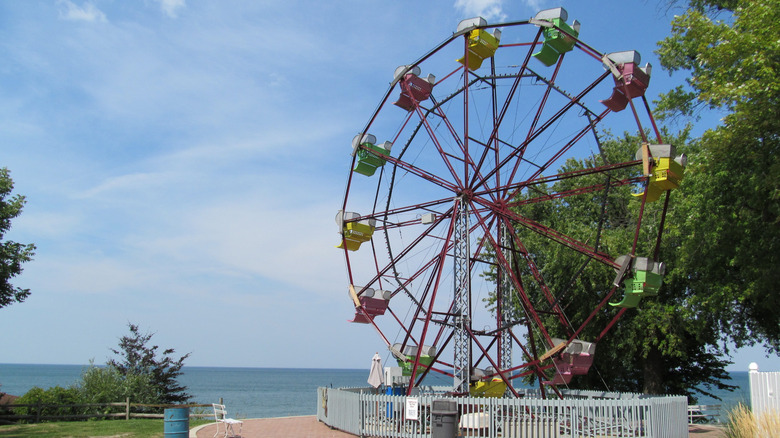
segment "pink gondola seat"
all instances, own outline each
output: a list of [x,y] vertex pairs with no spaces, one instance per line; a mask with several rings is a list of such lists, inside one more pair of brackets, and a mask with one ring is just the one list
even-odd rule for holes
[[[542,382],[549,385],[559,385],[563,384],[568,385],[571,381],[573,376],[578,375],[586,375],[593,363],[596,344],[575,339],[568,345],[557,355],[552,358],[555,370],[552,380]],[[555,346],[566,341],[562,339],[552,338]]]
[[639,66],[641,58],[638,52],[634,51],[628,51],[624,52],[618,52],[607,55],[608,60],[612,65],[604,64],[608,69],[613,70],[614,86],[611,97],[600,102],[616,113],[625,109],[631,99],[643,96],[649,85],[652,66],[648,63],[643,67]]
[[401,90],[400,98],[394,104],[407,111],[411,111],[422,102],[426,100],[430,97],[435,81],[435,75],[429,74],[425,79],[419,76],[421,71],[419,67],[400,66],[396,69],[395,80],[399,82]]
[[361,305],[360,307],[356,307],[354,318],[348,322],[350,322],[366,324],[370,322],[370,318],[383,315],[387,309],[391,295],[390,291],[376,291],[372,288],[366,288],[358,298]]

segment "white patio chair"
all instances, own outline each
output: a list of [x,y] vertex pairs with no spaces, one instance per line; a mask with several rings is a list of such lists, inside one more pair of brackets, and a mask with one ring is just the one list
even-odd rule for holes
[[227,412],[224,404],[212,404],[214,411],[215,420],[217,424],[217,430],[214,436],[215,438],[219,433],[220,428],[219,425],[221,423],[225,425],[224,438],[230,437],[237,436],[234,430],[233,425],[239,425],[239,430],[238,435],[240,436],[243,425],[242,421],[230,418],[227,417]]

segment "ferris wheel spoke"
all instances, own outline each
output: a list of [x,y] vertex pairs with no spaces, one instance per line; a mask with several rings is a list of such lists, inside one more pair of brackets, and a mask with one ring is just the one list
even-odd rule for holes
[[[487,179],[492,177],[496,173],[506,166],[511,166],[513,169],[511,174],[513,179],[517,172],[521,163],[527,147],[544,132],[549,128],[603,80],[610,75],[606,71],[595,81],[588,86],[576,96],[572,98],[564,105],[552,116],[546,121],[524,141],[505,157],[501,162],[497,164],[495,169],[484,176],[482,180],[472,185],[475,189],[480,187],[486,183]],[[590,123],[581,130],[562,148],[533,174],[529,179],[534,179],[553,164],[588,132],[593,129],[593,123]]]
[[[525,292],[518,277],[518,273],[511,269],[505,269],[510,266],[503,254],[499,251],[495,251],[496,258],[499,266],[504,267],[505,271],[513,282],[517,292],[517,295],[520,299],[522,303],[528,319],[532,320],[536,323],[550,343],[552,344],[551,338],[548,334],[541,319],[536,311],[534,306],[530,298]],[[484,236],[487,238],[493,248],[500,248],[499,244],[493,236],[487,231]],[[480,223],[484,223],[484,221],[480,221]]]
[[530,255],[529,250],[525,247],[508,219],[504,218],[508,226],[508,229],[511,237],[511,241],[525,261],[528,268],[542,293],[549,303],[553,308],[553,313],[557,315],[560,322],[563,327],[569,328],[570,324],[566,318],[562,308],[561,308],[554,295],[550,290],[534,260]]

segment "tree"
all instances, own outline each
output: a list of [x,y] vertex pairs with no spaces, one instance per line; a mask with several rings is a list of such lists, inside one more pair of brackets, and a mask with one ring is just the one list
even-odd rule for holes
[[156,403],[167,404],[187,403],[191,397],[187,392],[187,387],[179,384],[177,378],[182,374],[181,370],[190,353],[184,355],[177,359],[170,357],[175,351],[170,348],[162,351],[162,357],[157,357],[159,347],[155,345],[148,345],[154,333],[141,334],[139,327],[129,322],[130,335],[120,338],[119,350],[111,349],[114,354],[119,355],[120,359],[109,359],[107,365],[116,369],[121,374],[125,376],[148,376],[150,383],[156,390],[158,399]]
[[[585,389],[605,389],[656,394],[686,394],[694,400],[697,394],[713,395],[711,388],[725,389],[730,386],[722,382],[728,377],[723,368],[729,363],[721,358],[717,326],[705,309],[688,306],[691,290],[680,262],[681,226],[693,200],[686,176],[683,186],[673,192],[658,258],[668,265],[672,275],[667,274],[658,296],[644,299],[637,308],[629,310],[597,345],[594,365],[587,376],[576,377],[570,386]],[[612,187],[605,198],[601,192],[556,199],[542,203],[521,204],[517,213],[570,236],[597,243],[599,249],[611,255],[629,254],[631,248],[640,201],[631,196],[632,186]],[[613,269],[600,263],[590,263],[589,259],[523,227],[516,227],[516,232],[542,271],[546,284],[563,305],[567,319],[577,328],[609,291],[616,274]],[[630,161],[642,142],[640,137],[626,135],[602,142],[601,150],[610,162]],[[551,187],[538,187],[541,192],[559,193],[604,182],[605,174],[592,174],[585,178],[559,180]],[[598,314],[579,336],[583,341],[596,340],[615,314],[613,309]],[[659,228],[642,227],[636,256],[653,257]],[[571,172],[601,165],[602,158],[600,154],[589,158],[568,160],[557,173]],[[559,323],[557,314],[541,312],[541,316],[551,336],[568,338],[570,333]],[[687,143],[687,131],[666,139],[677,146],[679,152],[695,155],[698,143]],[[646,223],[653,223],[662,212],[663,202],[647,203],[645,211]],[[610,171],[610,176],[619,179],[639,176],[639,168]],[[523,281],[527,295],[542,297],[537,282]],[[514,268],[521,280],[532,275],[527,265],[519,262]],[[546,193],[535,192],[523,196],[538,197]],[[611,301],[618,301],[622,292]]]
[[[685,250],[681,260],[688,269],[684,274],[691,290],[690,305],[706,309],[717,322],[718,336],[739,346],[761,343],[770,351],[780,354],[780,296],[776,289],[780,279],[780,118],[780,21],[780,0],[769,0],[760,2],[739,0],[694,2],[685,14],[674,19],[671,35],[660,43],[659,56],[665,69],[691,72],[686,87],[679,87],[664,96],[659,104],[665,116],[692,116],[709,108],[726,112],[721,125],[704,132],[691,171],[696,177],[686,182],[696,199],[693,204],[680,239]],[[732,14],[719,20],[711,7],[724,9]]]
[[10,230],[12,220],[20,214],[25,203],[25,197],[20,195],[10,196],[14,186],[8,168],[0,168],[0,309],[16,302],[22,302],[30,295],[30,290],[14,287],[11,283],[11,279],[23,271],[22,264],[31,261],[35,250],[35,244],[22,244],[4,239],[5,234]]

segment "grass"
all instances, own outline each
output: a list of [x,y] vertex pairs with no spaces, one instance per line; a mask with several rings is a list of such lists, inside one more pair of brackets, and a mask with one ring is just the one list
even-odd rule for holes
[[[56,422],[32,424],[17,424],[0,426],[0,437],[17,438],[63,438],[67,437],[78,438],[164,438],[164,419],[132,419],[130,420],[106,420],[71,422]],[[213,422],[208,420],[190,420],[190,428]]]
[[780,412],[766,412],[756,417],[744,404],[740,404],[729,413],[729,419],[725,429],[726,438],[770,438],[777,437],[780,430]]

